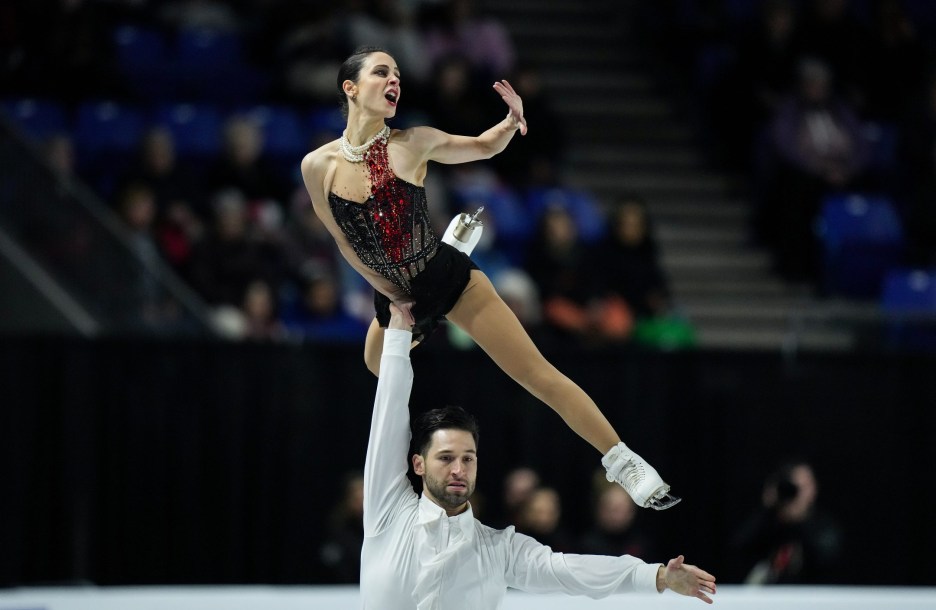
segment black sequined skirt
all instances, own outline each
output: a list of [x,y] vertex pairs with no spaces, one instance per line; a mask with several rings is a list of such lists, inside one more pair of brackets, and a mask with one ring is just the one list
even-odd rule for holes
[[[468,256],[446,243],[440,243],[439,251],[428,262],[426,268],[411,280],[411,296],[414,302],[412,311],[416,324],[413,330],[413,339],[420,342],[436,329],[439,323],[454,306],[469,282],[471,269],[479,269]],[[391,300],[376,290],[374,300],[377,320],[380,326],[385,328],[389,325],[390,315],[389,307]]]

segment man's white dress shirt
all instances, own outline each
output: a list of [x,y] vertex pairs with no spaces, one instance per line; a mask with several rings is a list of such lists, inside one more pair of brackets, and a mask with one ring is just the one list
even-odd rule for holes
[[471,509],[449,518],[441,507],[415,492],[407,478],[410,423],[408,404],[413,378],[409,355],[411,336],[409,331],[386,329],[365,466],[364,509],[364,540],[362,552],[361,591],[365,610],[490,610],[500,607],[508,586],[528,592],[561,592],[598,598],[615,593],[634,591],[656,591],[657,566],[628,555],[618,557],[555,553],[529,536],[517,533],[513,526],[498,531],[475,520]]

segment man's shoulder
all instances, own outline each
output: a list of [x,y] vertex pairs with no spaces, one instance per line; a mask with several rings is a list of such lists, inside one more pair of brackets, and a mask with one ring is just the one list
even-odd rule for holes
[[515,528],[512,524],[503,528],[498,528],[487,525],[475,517],[475,528],[479,535],[492,540],[508,540],[515,535]]

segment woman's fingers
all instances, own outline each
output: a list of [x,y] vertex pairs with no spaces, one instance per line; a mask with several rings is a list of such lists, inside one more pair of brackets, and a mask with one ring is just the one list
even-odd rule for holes
[[502,80],[494,83],[493,87],[501,96],[510,109],[510,114],[516,122],[522,135],[526,135],[527,131],[527,124],[522,112],[522,101],[507,80]]

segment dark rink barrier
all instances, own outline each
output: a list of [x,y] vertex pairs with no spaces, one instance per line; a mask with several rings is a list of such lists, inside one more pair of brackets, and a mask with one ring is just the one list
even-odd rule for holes
[[[312,584],[329,582],[318,553],[346,473],[362,467],[375,381],[365,368],[359,346],[260,345],[199,341],[91,341],[44,338],[3,338],[0,353],[0,584],[8,586],[79,582],[103,585],[204,584]],[[791,359],[774,353],[694,352],[666,353],[625,350],[550,352],[551,361],[589,392],[628,443],[652,463],[685,501],[668,512],[641,511],[638,523],[662,554],[645,560],[663,561],[681,552],[728,583],[741,579],[727,544],[743,519],[757,509],[764,477],[785,457],[804,456],[813,464],[819,483],[819,504],[840,522],[844,543],[842,569],[828,575],[829,584],[935,585],[927,554],[936,542],[933,481],[936,462],[936,359],[878,354],[800,354]],[[411,405],[414,412],[445,404],[460,404],[476,413],[482,426],[477,504],[482,522],[497,522],[503,474],[519,464],[534,467],[563,499],[563,521],[573,533],[586,529],[590,518],[590,483],[601,456],[493,365],[480,350],[458,351],[433,343],[412,352],[416,378]]]

